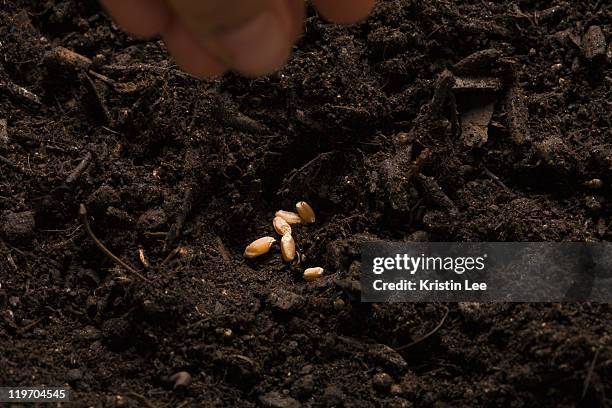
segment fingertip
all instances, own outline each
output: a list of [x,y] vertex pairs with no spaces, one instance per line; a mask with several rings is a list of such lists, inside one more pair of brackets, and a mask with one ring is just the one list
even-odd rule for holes
[[115,20],[120,27],[132,34],[139,37],[151,37],[161,32],[168,23],[170,19],[170,13],[163,0],[101,0],[102,4]]
[[217,35],[202,39],[204,44],[229,67],[243,75],[253,77],[269,74],[279,69],[288,60],[293,42],[292,33],[287,20],[280,18],[274,11],[266,11],[257,16],[243,26]]
[[375,5],[375,0],[312,0],[319,13],[327,20],[340,24],[353,24],[365,19],[371,12]]
[[170,53],[176,62],[184,70],[190,74],[200,79],[214,78],[222,75],[227,70],[226,66],[209,52],[182,23],[175,19],[173,19],[163,32],[162,37]]
[[293,40],[295,41],[302,35],[304,27],[305,11],[306,10],[304,0],[282,0],[286,2],[286,6],[288,9],[288,13],[291,23],[291,32]]

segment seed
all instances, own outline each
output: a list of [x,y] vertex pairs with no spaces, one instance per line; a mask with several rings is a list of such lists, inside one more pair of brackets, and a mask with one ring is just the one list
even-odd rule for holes
[[185,371],[181,371],[169,377],[170,381],[174,381],[174,385],[173,388],[175,389],[179,388],[186,387],[190,384],[192,377],[189,373]]
[[290,234],[285,234],[282,238],[280,243],[281,249],[281,254],[283,261],[288,262],[293,261],[296,255],[296,246],[295,242],[293,238]]
[[302,222],[302,218],[296,213],[288,211],[280,210],[276,212],[275,216],[283,218],[289,225],[298,224]]
[[603,187],[603,183],[601,179],[595,178],[593,179],[588,181],[584,183],[585,186],[591,189],[599,189]]
[[247,246],[244,252],[244,256],[249,259],[257,257],[267,253],[276,241],[273,237],[262,237],[253,242]]
[[273,226],[275,230],[279,235],[283,236],[287,234],[291,234],[292,232],[291,227],[287,221],[283,218],[279,216],[278,216],[273,219]]
[[324,272],[324,269],[320,267],[315,267],[313,268],[309,268],[305,270],[303,275],[305,280],[310,282],[316,280],[322,276]]
[[59,69],[63,69],[64,70],[69,69],[73,71],[88,70],[92,64],[92,61],[88,58],[69,49],[59,46],[46,53],[45,58],[46,63]]
[[305,223],[314,223],[315,221],[315,216],[314,212],[312,208],[309,204],[304,201],[301,201],[296,204],[296,209],[299,215],[304,222]]

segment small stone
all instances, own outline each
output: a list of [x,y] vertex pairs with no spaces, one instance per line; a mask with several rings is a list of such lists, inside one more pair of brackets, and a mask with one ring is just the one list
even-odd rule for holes
[[393,379],[389,374],[382,372],[383,373],[378,373],[373,377],[372,381],[372,385],[375,390],[379,392],[384,393],[389,392],[393,383]]
[[264,407],[275,408],[298,408],[302,405],[296,400],[290,397],[283,396],[283,395],[275,391],[273,391],[259,397],[259,400]]
[[67,372],[66,377],[66,381],[70,383],[73,383],[78,381],[82,379],[83,378],[83,374],[81,370],[77,369],[72,369]]
[[310,397],[314,391],[315,385],[314,375],[305,375],[294,382],[291,389],[291,394],[297,398],[302,399],[306,399]]
[[30,211],[16,213],[10,212],[5,215],[2,227],[2,232],[8,241],[17,242],[30,240],[33,236],[35,225],[34,213]]
[[268,301],[273,308],[280,311],[285,312],[291,312],[297,310],[302,307],[305,302],[305,298],[301,296],[286,290],[280,289],[270,293],[268,297]]

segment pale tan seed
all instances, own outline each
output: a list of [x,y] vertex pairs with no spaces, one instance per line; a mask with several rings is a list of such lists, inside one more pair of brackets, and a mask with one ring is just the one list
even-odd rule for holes
[[316,267],[312,268],[309,268],[305,270],[303,275],[305,280],[311,282],[309,281],[314,281],[321,277],[324,273],[324,269],[320,267]]
[[283,236],[287,234],[291,234],[292,232],[291,226],[282,217],[278,216],[273,219],[273,226],[275,230],[279,235]]
[[273,237],[262,237],[253,242],[247,246],[244,252],[244,257],[251,259],[251,258],[255,258],[262,255],[267,253],[276,241]]
[[601,179],[595,178],[584,183],[585,186],[591,189],[599,189],[603,187],[603,183]]
[[305,224],[306,223],[314,223],[315,221],[315,214],[312,208],[309,204],[304,201],[301,201],[296,204],[296,209],[299,215]]
[[302,220],[299,214],[293,212],[281,210],[280,210],[276,212],[275,216],[283,218],[289,225],[298,224],[302,222]]
[[174,381],[174,387],[172,388],[176,389],[182,387],[187,387],[190,383],[192,379],[192,377],[189,373],[185,371],[181,371],[169,377],[170,381]]
[[295,241],[290,234],[286,234],[282,236],[280,247],[281,245],[281,255],[284,262],[290,262],[294,260],[296,256],[296,246]]

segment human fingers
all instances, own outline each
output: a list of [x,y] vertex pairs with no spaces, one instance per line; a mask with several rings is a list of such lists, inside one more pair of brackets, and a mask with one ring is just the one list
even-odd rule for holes
[[209,0],[205,1],[183,0],[166,0],[178,19],[182,20],[197,41],[226,66],[243,74],[255,76],[268,73],[280,67],[287,59],[295,37],[295,14],[298,9],[287,0],[262,0],[254,1],[232,0]]
[[207,78],[219,76],[227,70],[227,67],[204,47],[184,25],[180,20],[173,18],[162,33],[162,37],[169,51],[175,60],[186,72],[199,78]]
[[355,23],[364,19],[370,14],[375,4],[375,0],[312,0],[319,13],[326,19],[333,22],[341,24],[350,24]]
[[155,35],[162,31],[170,19],[170,14],[168,8],[163,0],[101,0],[103,5],[114,18],[118,25],[127,31],[137,36],[144,37],[150,37]]
[[286,1],[291,21],[291,32],[293,41],[296,41],[301,35],[303,31],[305,15],[305,4],[304,0],[283,0]]

